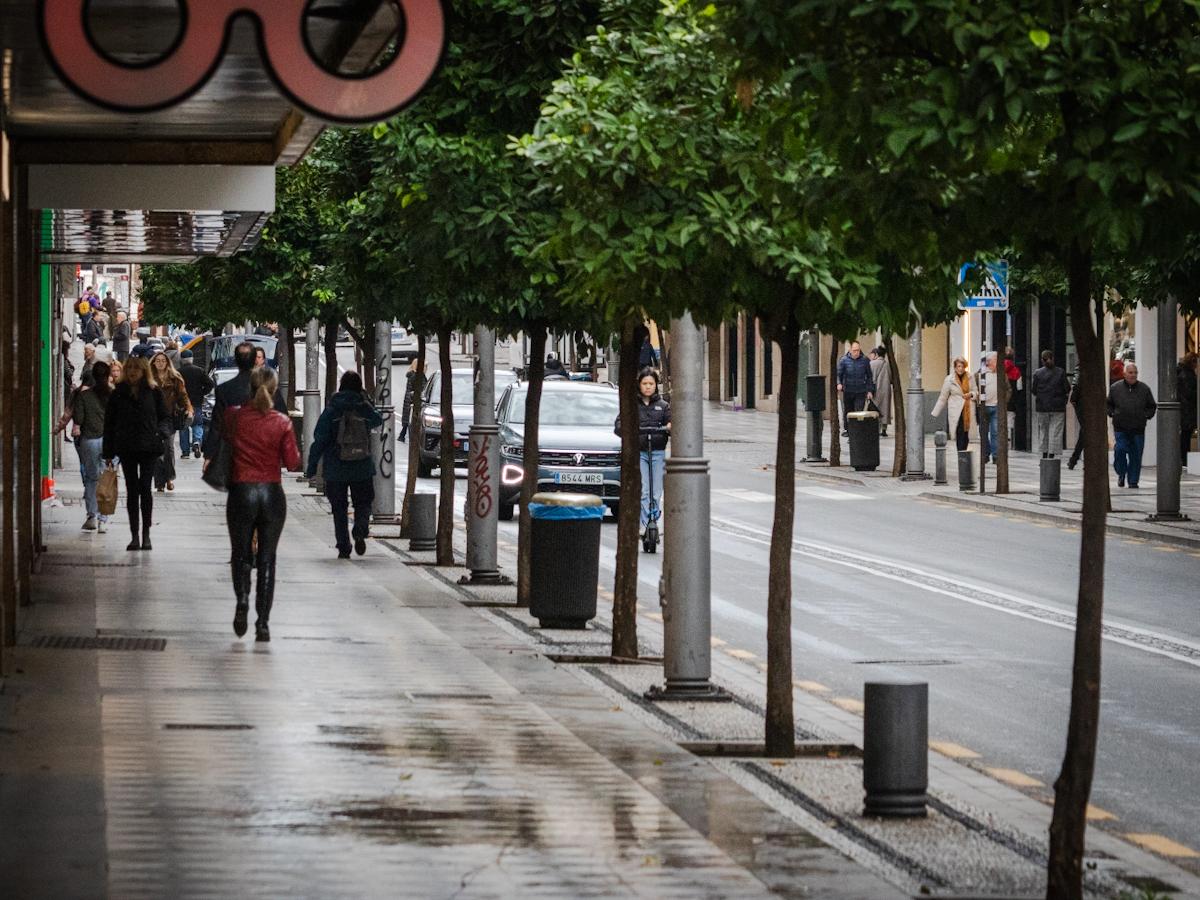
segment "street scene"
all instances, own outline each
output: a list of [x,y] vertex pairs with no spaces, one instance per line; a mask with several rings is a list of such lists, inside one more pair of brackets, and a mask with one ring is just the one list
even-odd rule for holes
[[252,897],[1105,898],[1200,898],[1200,614],[1200,269],[1200,117],[1191,91],[1200,68],[1200,13],[1188,1],[1116,5],[668,1],[326,0],[320,4],[0,1],[0,541],[0,896],[18,898]]

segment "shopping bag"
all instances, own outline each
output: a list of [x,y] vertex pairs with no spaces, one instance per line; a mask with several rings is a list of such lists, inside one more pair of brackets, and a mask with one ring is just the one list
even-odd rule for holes
[[97,506],[101,515],[110,516],[115,514],[117,506],[119,488],[116,468],[106,467],[101,471],[96,491]]

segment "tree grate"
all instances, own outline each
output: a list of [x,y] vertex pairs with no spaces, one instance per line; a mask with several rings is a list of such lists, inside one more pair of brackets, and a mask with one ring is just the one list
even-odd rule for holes
[[31,642],[32,647],[40,649],[83,650],[139,651],[163,651],[167,643],[165,639],[157,638],[74,636],[54,635],[38,637]]

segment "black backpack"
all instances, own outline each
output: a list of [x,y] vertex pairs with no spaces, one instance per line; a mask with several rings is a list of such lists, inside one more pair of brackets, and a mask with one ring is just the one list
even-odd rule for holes
[[371,452],[369,431],[365,419],[356,412],[348,410],[342,416],[339,421],[337,436],[338,458],[344,462],[354,462],[370,458]]

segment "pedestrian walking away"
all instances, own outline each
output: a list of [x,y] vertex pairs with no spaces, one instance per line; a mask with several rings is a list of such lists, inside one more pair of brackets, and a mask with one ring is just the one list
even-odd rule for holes
[[863,411],[867,402],[873,399],[875,392],[875,384],[872,376],[870,362],[862,353],[860,342],[852,341],[847,352],[838,363],[836,374],[837,380],[837,389],[843,399],[843,437],[848,434],[848,413]]
[[405,390],[403,398],[401,418],[401,426],[398,438],[399,442],[406,442],[414,399],[417,393],[423,388],[424,382],[423,374],[418,371],[418,360],[414,358],[411,362],[405,376]]
[[[362,378],[355,372],[346,372],[341,377],[339,388],[318,420],[309,456],[306,476],[312,479],[321,463],[327,498],[333,512],[335,539],[339,559],[350,559],[352,537],[354,551],[360,556],[365,553],[374,498],[375,464],[371,453],[369,432],[382,426],[384,420],[364,392]],[[353,533],[350,529],[348,503],[353,505],[354,513]]]
[[1007,439],[1011,447],[1015,435],[1015,428],[1018,415],[1023,416],[1025,408],[1022,371],[1015,361],[1015,349],[1010,346],[1005,349],[1004,364],[1004,371],[1009,383],[1009,397],[1007,419],[1008,434]]
[[940,390],[939,397],[932,410],[932,416],[939,416],[944,409],[948,412],[948,430],[954,435],[957,449],[961,452],[968,448],[970,439],[971,419],[971,402],[977,396],[972,389],[970,378],[967,372],[967,361],[960,357],[953,360],[953,371],[947,375]]
[[[643,535],[650,521],[652,501],[660,511],[665,467],[665,452],[671,426],[671,405],[660,396],[658,373],[648,366],[640,371],[638,385],[639,441],[639,456],[641,477],[641,497],[640,530]],[[620,435],[620,415],[614,423],[614,433]],[[652,497],[651,484],[654,492]]]
[[1192,437],[1197,427],[1198,414],[1197,405],[1197,353],[1189,352],[1183,357],[1177,368],[1177,388],[1178,398],[1181,408],[1180,440],[1181,464],[1186,472],[1188,466],[1188,458],[1191,451]]
[[544,369],[544,379],[567,379],[567,372],[563,364],[554,353],[549,353],[546,358]]
[[1035,447],[1041,452],[1042,458],[1054,458],[1060,453],[1064,446],[1066,404],[1070,393],[1070,383],[1064,370],[1054,364],[1052,351],[1046,350],[1041,353],[1042,366],[1033,374],[1029,390],[1035,400],[1036,440]]
[[1075,374],[1069,400],[1075,412],[1078,426],[1078,432],[1076,442],[1068,462],[1068,469],[1072,470],[1076,468],[1078,462],[1084,451],[1085,437],[1082,398],[1083,385],[1085,381],[1081,367]]
[[1156,413],[1157,405],[1149,386],[1139,381],[1137,365],[1133,363],[1125,363],[1123,380],[1111,384],[1107,402],[1107,412],[1112,421],[1115,436],[1114,449],[1114,468],[1118,477],[1118,486],[1136,489],[1139,485],[1146,424]]
[[127,551],[151,550],[151,529],[153,522],[153,482],[155,463],[163,451],[162,431],[171,421],[161,392],[156,386],[147,359],[136,357],[127,361],[123,368],[123,378],[110,397],[106,408],[103,443],[103,458],[111,465],[113,460],[119,458],[125,481],[129,521],[132,538]]
[[[242,406],[251,399],[251,374],[254,369],[255,347],[252,343],[242,342],[235,347],[234,358],[238,373],[234,378],[216,388],[212,419],[205,433],[202,447],[205,460],[211,460],[216,453],[222,438],[223,421],[226,410]],[[287,409],[284,400],[276,389],[272,408],[286,415]]]
[[887,349],[882,345],[872,350],[870,356],[870,368],[875,387],[874,402],[878,410],[881,436],[886,436],[888,427],[891,422],[893,400],[891,374],[887,356]]
[[173,491],[176,474],[175,459],[173,447],[175,437],[185,422],[191,420],[193,410],[186,391],[186,386],[182,378],[171,365],[166,353],[159,353],[152,358],[151,369],[156,383],[162,393],[169,419],[162,429],[163,452],[155,464],[155,487],[158,492]]
[[193,411],[192,415],[179,430],[179,444],[182,459],[190,454],[197,458],[201,456],[201,446],[204,438],[203,407],[205,398],[215,387],[214,383],[204,370],[193,362],[194,357],[191,350],[181,351],[179,373],[184,383],[187,396]]
[[[226,517],[231,546],[231,571],[235,595],[234,632],[239,638],[246,634],[251,584],[251,565],[256,552],[257,574],[255,587],[256,623],[256,641],[270,641],[269,621],[272,610],[276,576],[277,547],[286,521],[287,503],[281,480],[281,468],[296,472],[300,466],[300,457],[291,420],[273,408],[278,385],[277,374],[268,366],[254,371],[250,379],[251,396],[245,405],[229,409],[225,414],[225,439],[229,440],[233,451]],[[257,535],[257,552],[253,548]]]
[[991,463],[995,464],[998,451],[999,432],[998,411],[998,402],[997,353],[993,351],[985,354],[983,368],[978,374],[977,387],[977,396],[982,397],[986,429],[986,442],[982,450],[983,457]]
[[103,443],[107,405],[112,391],[108,377],[108,365],[103,362],[96,362],[91,370],[90,385],[81,387],[74,393],[71,406],[68,413],[74,422],[77,436],[76,444],[83,481],[86,517],[82,527],[86,531],[106,532],[108,517],[100,513],[97,501],[97,488],[103,466]]

